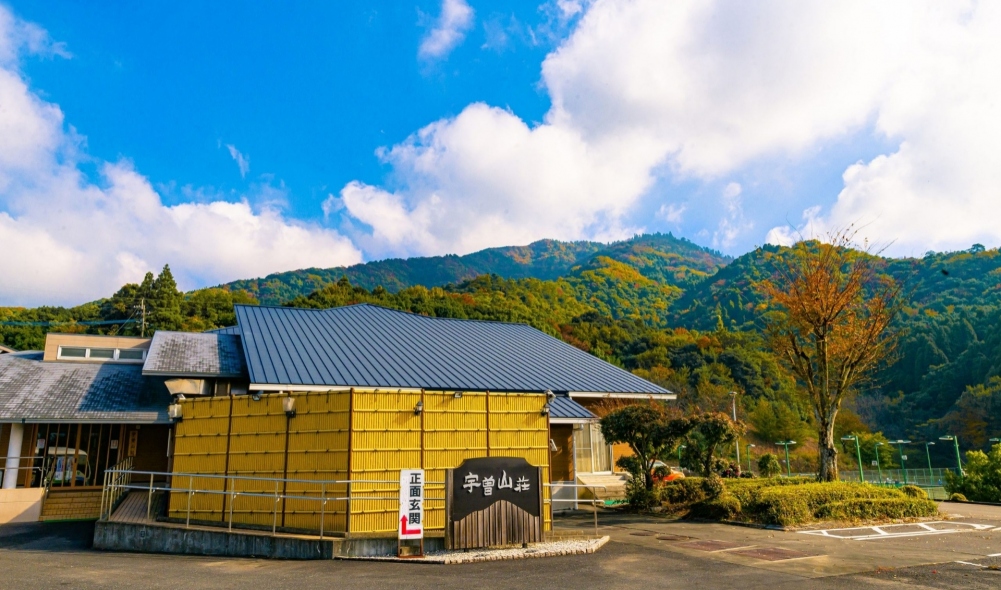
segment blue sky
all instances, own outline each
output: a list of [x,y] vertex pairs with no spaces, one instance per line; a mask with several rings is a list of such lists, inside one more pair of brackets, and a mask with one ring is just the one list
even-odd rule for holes
[[[547,19],[535,2],[507,2],[498,13],[488,12],[446,60],[430,63],[417,59],[418,46],[440,11],[440,2],[384,2],[314,3],[258,2],[240,5],[200,2],[115,4],[65,2],[12,4],[16,15],[42,25],[72,53],[72,59],[27,59],[22,69],[38,93],[61,107],[69,124],[86,137],[88,154],[106,162],[126,157],[155,184],[168,204],[184,201],[183,186],[239,195],[265,174],[289,189],[288,213],[298,218],[322,219],[321,201],[353,179],[379,183],[387,171],[374,155],[376,148],[397,143],[431,121],[456,114],[476,100],[510,109],[528,120],[540,121],[550,102],[538,85],[540,63],[556,40],[540,38],[535,46],[509,32],[507,45],[488,49],[485,25],[510,27],[512,20],[527,28],[543,26]],[[232,145],[251,159],[245,178],[225,146]]]
[[0,250],[0,305],[72,304],[106,295],[169,262],[185,289],[309,266],[327,267],[393,256],[461,253],[544,238],[614,240],[639,232],[668,231],[733,255],[767,242],[786,243],[853,224],[895,256],[1000,244],[997,154],[1001,135],[999,7],[962,1],[805,3],[785,0],[753,4],[730,0],[542,0],[506,3],[456,0],[318,3],[41,3],[0,0]]

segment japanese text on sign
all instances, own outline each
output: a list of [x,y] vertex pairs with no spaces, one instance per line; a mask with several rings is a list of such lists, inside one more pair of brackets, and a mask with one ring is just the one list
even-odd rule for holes
[[495,487],[498,489],[511,489],[516,492],[530,491],[531,485],[530,481],[524,476],[518,477],[517,481],[513,483],[511,478],[507,474],[506,470],[502,470],[499,481],[495,479],[494,475],[481,476],[470,471],[464,477],[464,483],[462,487],[469,493],[473,493],[474,489],[481,488],[483,496],[491,496]]
[[421,539],[423,535],[424,511],[424,490],[425,482],[423,470],[416,469],[414,470],[401,470],[400,474],[399,511],[399,524],[398,539]]

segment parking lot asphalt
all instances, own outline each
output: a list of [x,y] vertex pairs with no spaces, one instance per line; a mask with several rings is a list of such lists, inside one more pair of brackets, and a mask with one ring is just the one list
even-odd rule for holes
[[[856,590],[874,588],[1001,588],[1001,555],[1001,537],[1001,508],[945,522],[990,525],[989,529],[958,532],[896,536],[863,541],[790,532],[608,513],[601,515],[599,532],[612,538],[597,554],[448,566],[360,561],[288,561],[100,552],[88,548],[92,525],[84,523],[12,525],[0,526],[0,589],[11,588],[330,588],[360,589],[395,588],[532,588],[673,588],[808,589]],[[557,528],[586,530],[592,521],[587,514],[557,518]],[[922,532],[919,528],[901,530],[901,534]]]

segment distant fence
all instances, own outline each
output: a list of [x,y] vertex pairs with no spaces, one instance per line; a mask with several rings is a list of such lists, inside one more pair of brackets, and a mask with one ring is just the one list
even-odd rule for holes
[[[876,470],[867,470],[863,471],[865,482],[888,484],[897,484],[902,485],[906,483],[921,486],[944,486],[946,479],[946,474],[955,470],[945,468],[937,468],[933,469],[885,469],[880,472]],[[843,481],[859,481],[859,474],[858,470],[840,470],[839,475]]]

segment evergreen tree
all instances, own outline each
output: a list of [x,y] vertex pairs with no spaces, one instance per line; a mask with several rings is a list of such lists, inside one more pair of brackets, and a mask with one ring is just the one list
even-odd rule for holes
[[169,265],[165,265],[160,273],[153,282],[151,297],[151,312],[147,313],[154,330],[179,330],[183,323],[183,317],[181,311],[181,305],[183,301],[183,295],[178,289],[169,267]]

